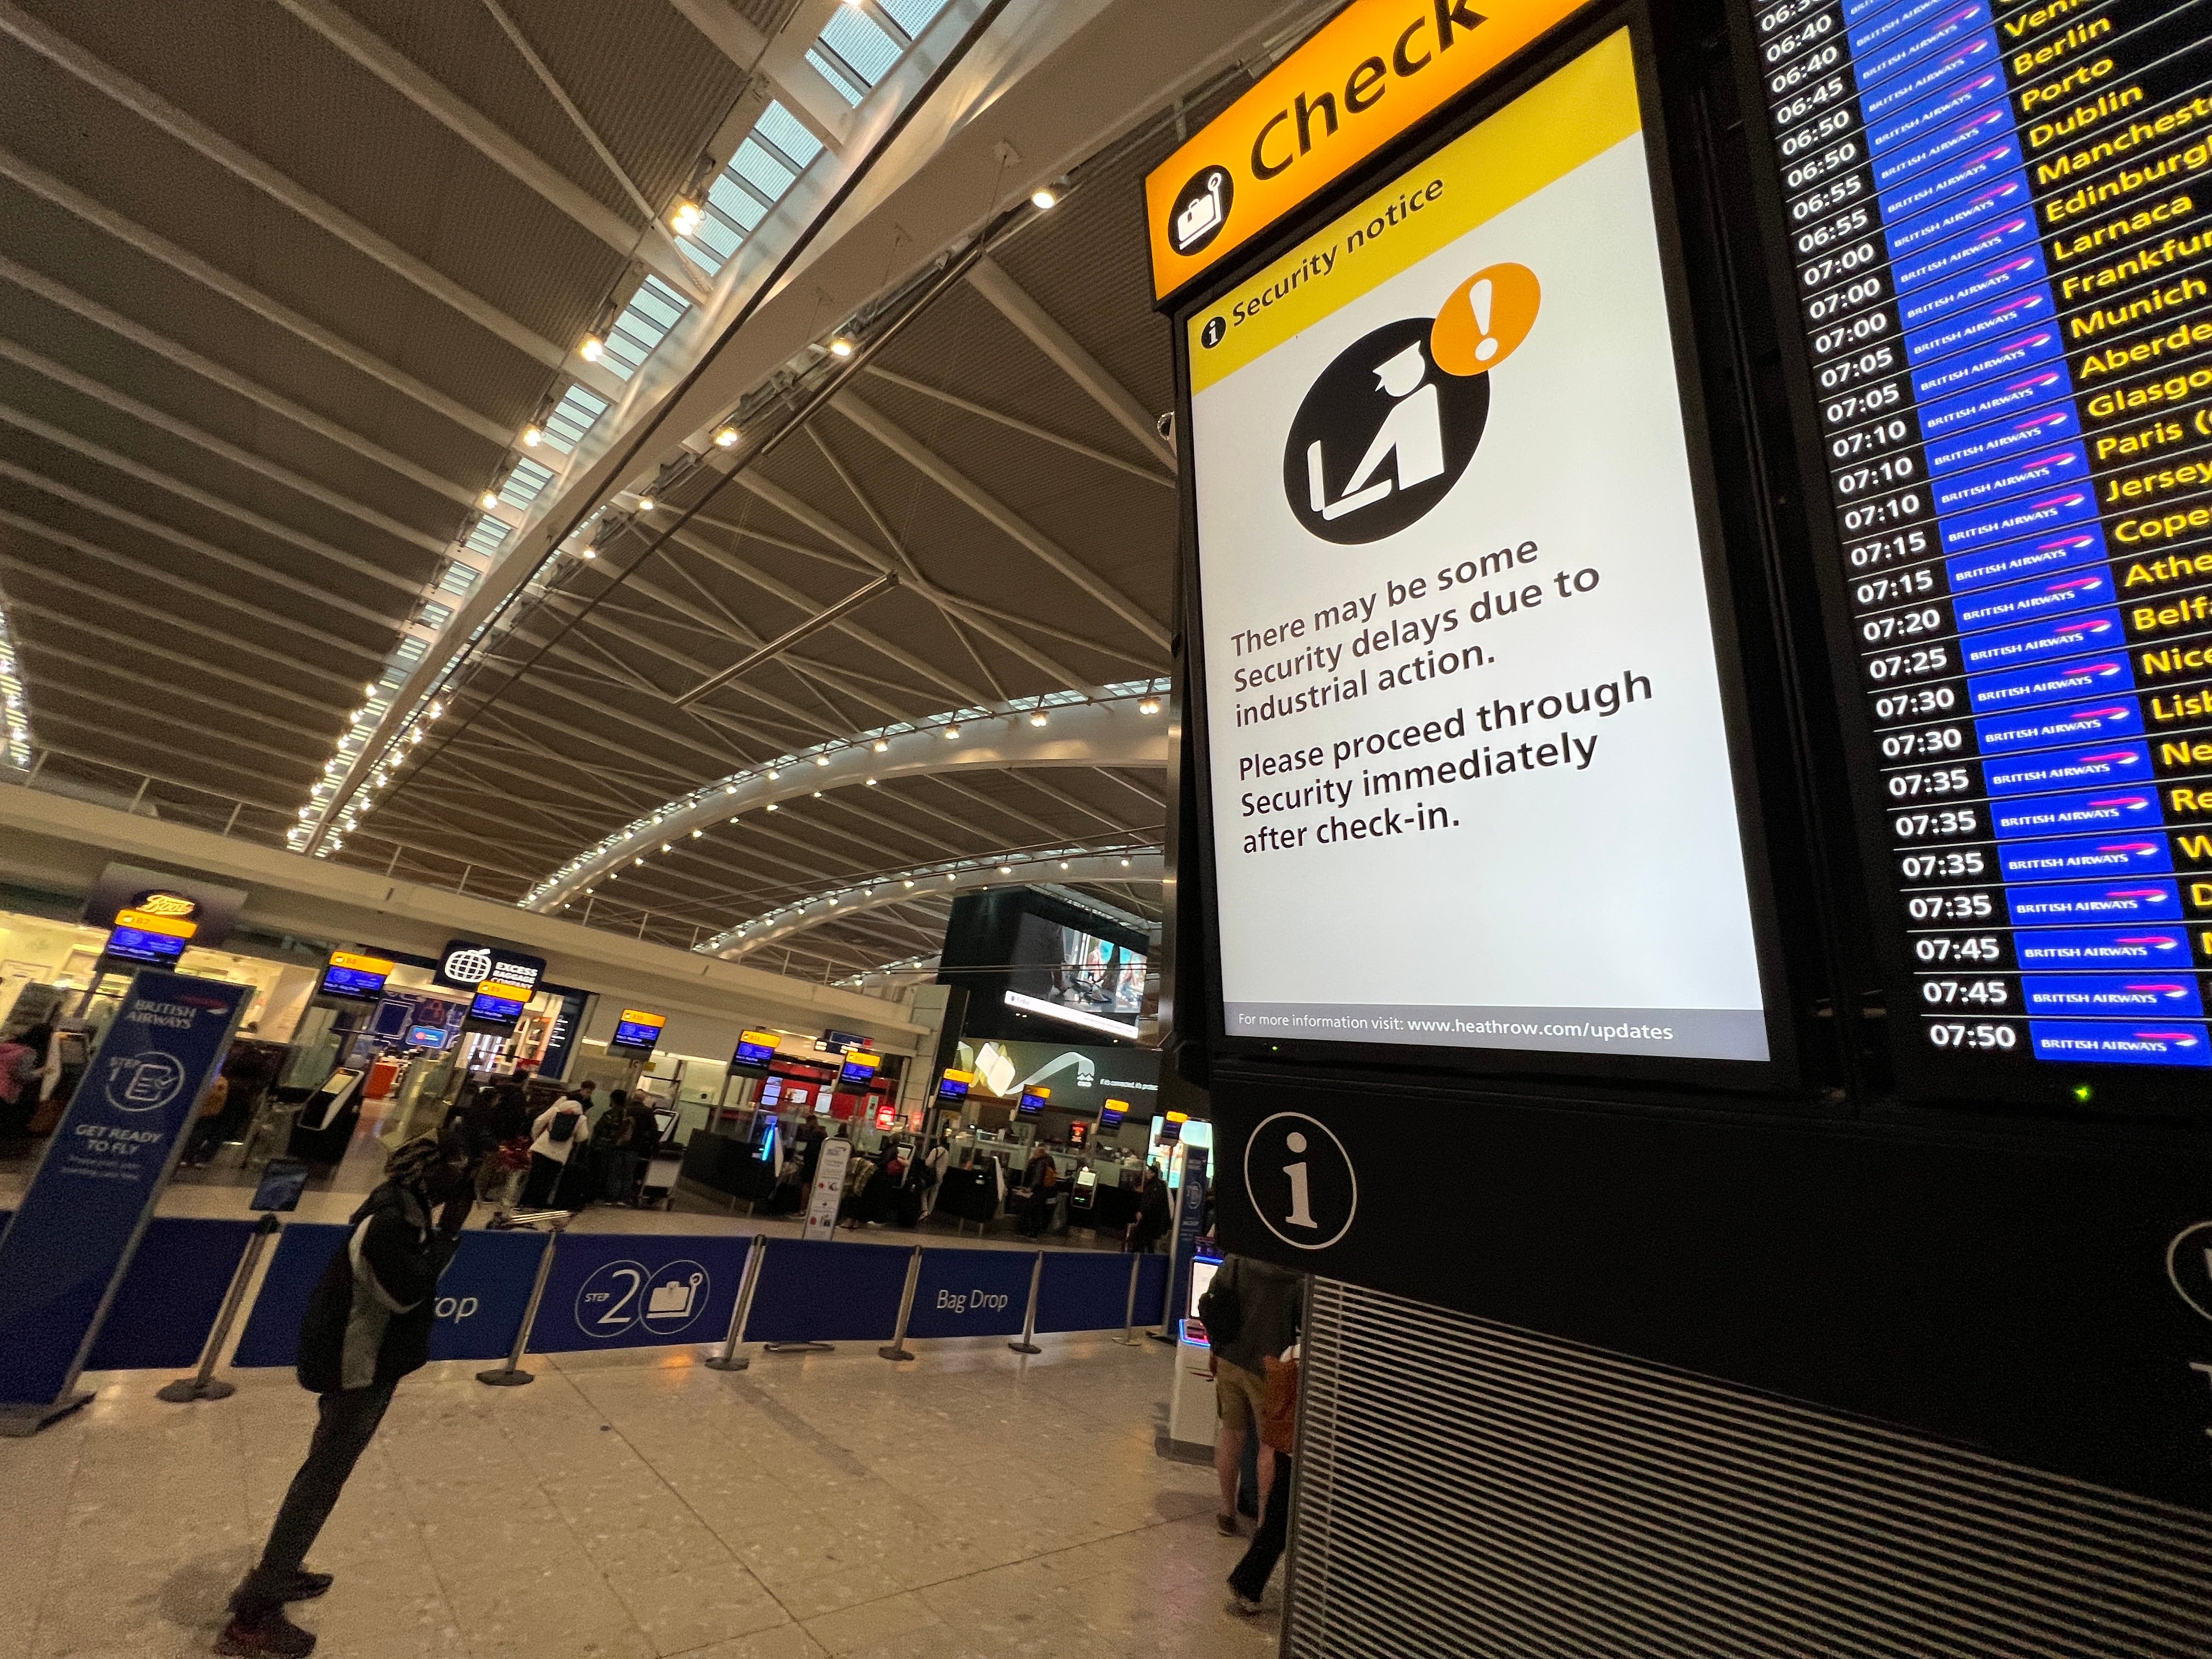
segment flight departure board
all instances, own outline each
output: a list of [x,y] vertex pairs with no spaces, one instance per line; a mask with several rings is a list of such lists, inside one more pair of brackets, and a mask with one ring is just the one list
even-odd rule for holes
[[2206,1010],[2212,990],[2212,0],[1784,0],[1750,8],[1784,222],[1841,568],[1828,591],[1844,596],[1886,842],[1879,850],[1906,960],[1893,966],[1890,1028],[1917,1065],[1953,1078],[2063,1074],[2087,1099],[2103,1069],[2212,1066]]

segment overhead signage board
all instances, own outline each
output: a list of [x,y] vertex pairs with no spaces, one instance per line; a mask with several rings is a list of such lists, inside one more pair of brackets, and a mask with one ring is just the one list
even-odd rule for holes
[[382,996],[388,976],[394,971],[395,963],[388,960],[351,952],[332,951],[319,986],[319,994],[356,1001],[374,1001]]
[[1161,298],[1183,289],[1579,9],[1576,0],[1355,0],[1146,176],[1146,198],[1155,295]]
[[640,1010],[626,1009],[622,1012],[615,1030],[607,1045],[609,1052],[635,1055],[650,1054],[657,1045],[666,1022],[666,1017]]
[[749,1068],[766,1068],[776,1057],[779,1036],[775,1032],[747,1030],[742,1032],[732,1060],[732,1066]]
[[520,1000],[526,1003],[533,994],[548,966],[543,957],[472,941],[451,939],[441,953],[434,976],[436,983],[451,988],[472,991],[489,981],[520,991]]
[[1630,36],[1617,30],[1186,318],[1206,744],[1225,1035],[1255,1041],[1727,1062],[1768,1061],[1770,1024],[1723,682]]
[[966,1098],[975,1080],[974,1073],[955,1069],[949,1069],[942,1073],[938,1092],[940,1099],[948,1102],[959,1102]]
[[531,993],[526,988],[486,980],[479,985],[471,1004],[468,1018],[472,1021],[499,1026],[512,1026],[526,1009]]
[[2203,131],[2212,88],[2212,17],[2199,5],[1988,6],[1899,13],[1850,0],[1839,7],[1748,6],[1770,137],[1767,177],[1794,286],[1805,427],[1819,434],[1832,544],[1821,572],[1845,660],[1840,674],[1899,1074],[1915,1092],[2080,1103],[2168,1095],[2212,1063],[2212,337]]
[[119,862],[106,864],[86,900],[82,919],[91,927],[112,927],[125,910],[193,923],[195,943],[205,946],[219,946],[226,939],[248,894],[244,890]]
[[855,1050],[846,1053],[840,1072],[839,1082],[847,1085],[867,1085],[876,1081],[882,1061],[879,1054]]
[[118,913],[100,954],[110,960],[167,967],[174,965],[187,945],[194,940],[197,924],[181,915],[128,909]]

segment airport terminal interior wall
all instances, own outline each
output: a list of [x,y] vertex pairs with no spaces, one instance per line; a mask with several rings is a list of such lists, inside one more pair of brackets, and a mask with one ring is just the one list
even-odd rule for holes
[[1328,1279],[1316,1279],[1305,1334],[1285,1654],[1293,1659],[1352,1653],[1413,1655],[1990,1656],[2036,1652],[2184,1658],[2212,1651],[2212,1613],[2201,1592],[2212,1570],[2212,1519],[1677,1371]]

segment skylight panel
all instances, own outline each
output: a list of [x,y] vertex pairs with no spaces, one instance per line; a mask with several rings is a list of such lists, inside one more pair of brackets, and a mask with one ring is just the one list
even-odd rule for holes
[[772,100],[755,125],[754,134],[801,169],[811,164],[822,149],[822,144],[810,131],[778,102]]
[[656,276],[647,276],[609,332],[603,363],[610,370],[625,381],[638,369],[690,308],[689,303]]
[[848,105],[857,106],[867,88],[853,70],[835,63],[832,56],[817,48],[810,48],[805,55],[806,61]]
[[610,404],[579,385],[571,385],[554,410],[544,422],[544,443],[565,454],[572,453]]
[[738,177],[726,171],[715,179],[708,192],[710,208],[732,222],[740,235],[755,228],[765,216],[769,207],[756,197]]
[[900,46],[878,25],[856,7],[841,6],[818,36],[818,45],[827,49],[842,64],[849,66],[870,88],[883,79],[902,55]]
[[909,38],[918,38],[926,27],[942,12],[948,0],[881,0],[882,8]]
[[739,146],[729,169],[772,202],[779,200],[794,181],[796,174],[754,137],[748,137]]
[[469,550],[487,558],[494,557],[512,533],[511,527],[501,520],[487,516],[480,519],[463,544]]
[[519,510],[527,510],[554,477],[552,471],[527,458],[517,459],[499,495],[504,503]]

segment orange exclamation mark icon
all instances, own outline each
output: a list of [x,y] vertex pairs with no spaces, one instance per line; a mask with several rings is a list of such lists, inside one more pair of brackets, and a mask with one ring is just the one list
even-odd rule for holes
[[1431,356],[1440,370],[1462,377],[1486,372],[1498,366],[1519,346],[1533,325],[1540,303],[1540,288],[1534,273],[1524,265],[1507,262],[1480,269],[1454,290],[1437,313],[1431,334]]

